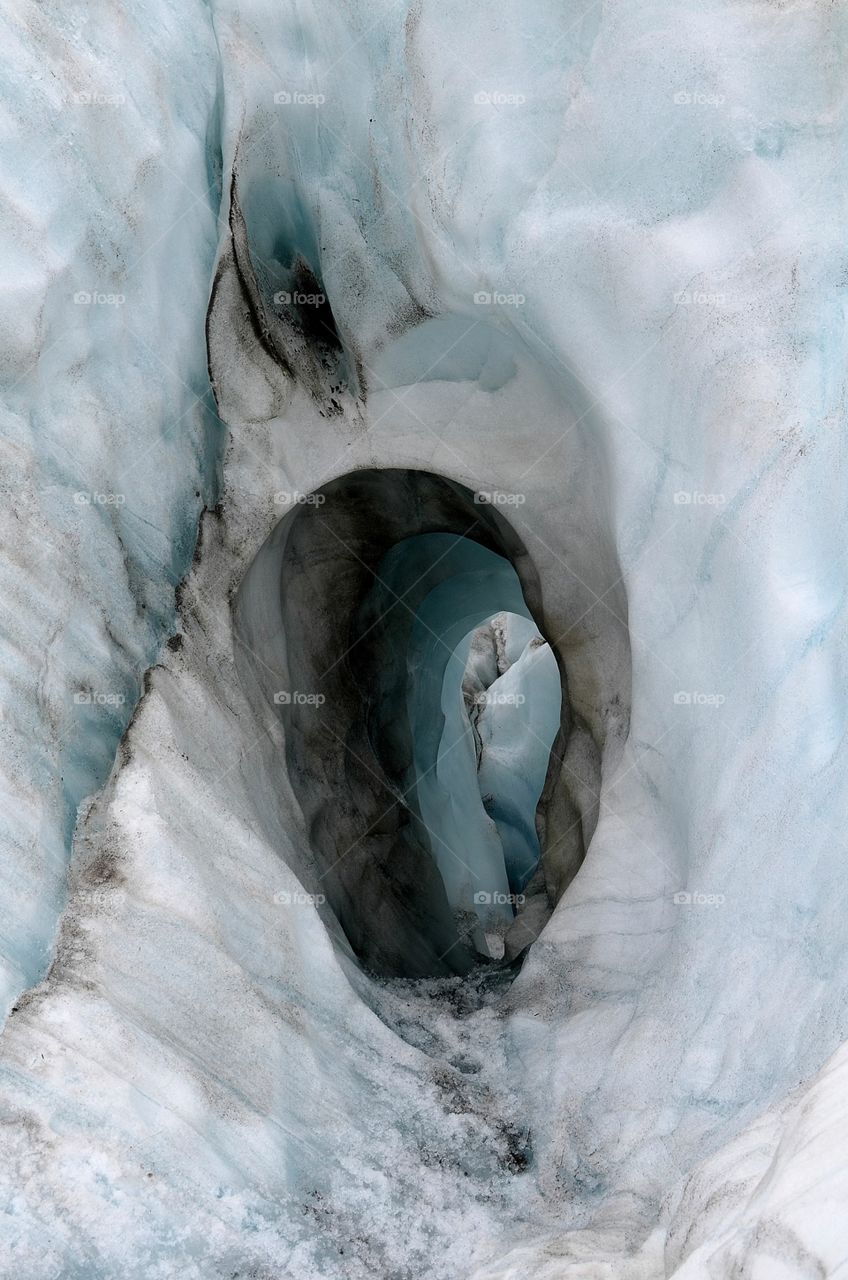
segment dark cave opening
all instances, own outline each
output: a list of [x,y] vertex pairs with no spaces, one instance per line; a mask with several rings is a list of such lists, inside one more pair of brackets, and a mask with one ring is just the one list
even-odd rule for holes
[[327,908],[362,966],[382,976],[416,977],[467,973],[482,961],[511,962],[534,940],[551,910],[545,874],[546,812],[568,735],[569,715],[565,676],[546,641],[539,580],[526,549],[504,516],[466,486],[426,471],[369,468],[336,479],[298,501],[267,539],[242,582],[235,607],[242,679],[283,726],[286,775],[304,818],[302,864],[293,868],[306,886],[326,897]]

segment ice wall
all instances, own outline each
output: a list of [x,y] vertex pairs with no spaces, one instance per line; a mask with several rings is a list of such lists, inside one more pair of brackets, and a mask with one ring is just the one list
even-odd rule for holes
[[71,836],[80,802],[104,781],[141,689],[142,676],[173,625],[175,589],[192,559],[200,509],[212,492],[220,439],[207,382],[202,324],[214,251],[220,186],[217,55],[206,7],[154,4],[132,13],[101,3],[75,12],[25,2],[9,9],[2,20],[5,73],[0,185],[6,206],[3,235],[6,286],[1,303],[4,503],[0,504],[3,614],[2,787],[4,854],[0,862],[0,891],[5,905],[0,933],[0,1003],[4,1017],[16,995],[45,975],[65,894]]

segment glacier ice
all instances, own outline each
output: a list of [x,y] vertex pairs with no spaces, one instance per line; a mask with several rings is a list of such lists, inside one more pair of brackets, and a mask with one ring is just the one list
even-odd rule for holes
[[[3,397],[3,981],[8,1015],[0,1041],[0,1274],[19,1277],[258,1277],[680,1280],[838,1276],[846,1264],[844,827],[845,823],[844,12],[819,0],[766,4],[477,5],[469,0],[116,6],[77,10],[19,0],[5,15]],[[426,826],[469,846],[527,908],[461,943],[454,894],[425,848]],[[375,586],[414,590],[403,548],[441,536],[460,541],[453,573],[391,611]],[[459,560],[492,557],[515,577],[490,594]],[[492,627],[510,651],[502,672],[491,660]],[[465,772],[437,768],[454,740]],[[428,656],[425,623],[450,642]],[[541,656],[557,664],[558,705]]]
[[[65,896],[71,838],[79,806],[106,778],[148,669],[173,625],[175,590],[191,562],[200,507],[214,496],[220,437],[208,385],[202,327],[198,330],[215,253],[220,180],[215,36],[203,6],[188,6],[179,14],[155,2],[143,12],[50,13],[33,4],[16,5],[4,15],[3,255],[6,271],[0,314],[3,374],[3,580],[4,617],[2,794],[7,847],[0,871],[3,901],[0,994],[4,1016],[17,993],[41,980],[48,965]],[[171,60],[172,92],[161,94],[160,63]]]

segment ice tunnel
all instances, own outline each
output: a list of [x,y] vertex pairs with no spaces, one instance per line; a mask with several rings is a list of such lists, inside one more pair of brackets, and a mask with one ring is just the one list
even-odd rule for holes
[[545,870],[546,809],[568,736],[569,719],[565,676],[547,639],[538,579],[523,543],[500,510],[464,486],[423,470],[358,470],[296,500],[261,548],[243,580],[234,606],[240,673],[260,719],[274,716],[283,727],[285,776],[304,818],[303,865],[296,868],[340,945],[349,946],[362,964],[381,975],[412,977],[465,973],[480,962],[514,961],[537,935],[553,904]]

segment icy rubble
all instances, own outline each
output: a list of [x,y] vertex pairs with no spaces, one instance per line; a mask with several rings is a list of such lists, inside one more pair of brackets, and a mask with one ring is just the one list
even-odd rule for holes
[[[844,1266],[846,961],[841,834],[845,821],[844,306],[843,19],[831,6],[626,5],[586,11],[461,3],[363,4],[95,10],[91,25],[33,5],[8,18],[14,139],[2,183],[14,210],[6,446],[21,473],[3,510],[11,690],[4,702],[6,965],[15,1004],[0,1041],[3,1120],[1,1272],[17,1276],[382,1276],[486,1279],[836,1276]],[[357,966],[316,885],[301,882],[309,836],[287,766],[280,717],[240,675],[231,601],[286,507],[338,475],[370,466],[420,468],[504,499],[505,514],[539,577],[539,623],[566,670],[571,734],[547,810],[546,880],[556,909],[513,982],[481,972],[414,983],[373,978]],[[203,516],[198,555],[181,595],[177,642],[160,651],[104,789],[82,809],[52,967],[44,967],[62,900],[69,830],[79,801],[100,782],[171,612],[221,440],[204,406],[202,333],[215,238],[217,142],[224,179],[208,325],[210,371],[226,432],[218,507]],[[333,332],[313,335],[293,295],[314,290],[330,299]],[[56,117],[62,94],[124,95],[123,114],[99,102]],[[83,157],[21,171],[47,136]],[[79,689],[127,696],[116,714],[74,701]],[[136,308],[73,303],[74,291],[136,296]],[[126,504],[73,504],[73,493],[126,494]]]

